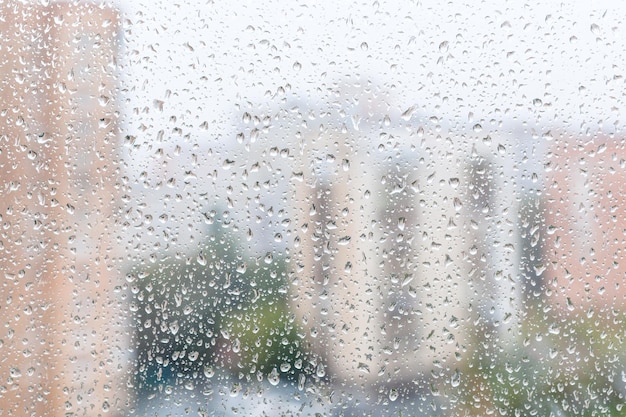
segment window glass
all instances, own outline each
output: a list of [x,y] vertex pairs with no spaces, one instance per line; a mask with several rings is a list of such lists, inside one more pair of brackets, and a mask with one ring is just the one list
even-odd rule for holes
[[530,5],[498,1],[444,3],[428,0],[399,2],[234,2],[216,1],[153,2],[7,1],[0,4],[0,196],[0,415],[113,416],[195,415],[447,416],[451,415],[562,416],[625,415],[625,313],[626,153],[623,140],[625,7],[611,2]]

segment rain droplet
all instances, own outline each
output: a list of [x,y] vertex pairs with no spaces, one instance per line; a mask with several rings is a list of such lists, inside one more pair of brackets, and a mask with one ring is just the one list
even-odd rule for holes
[[545,265],[541,264],[536,264],[538,265],[534,265],[534,270],[537,276],[541,276],[546,269],[547,268]]
[[214,368],[213,367],[209,365],[205,365],[203,369],[203,370],[205,377],[210,378],[215,374]]
[[276,368],[273,368],[271,372],[270,372],[268,376],[268,380],[270,383],[271,384],[275,386],[280,382],[280,377],[278,372]]
[[453,204],[456,212],[460,211],[462,208],[462,203],[460,199],[461,198],[455,197],[453,201]]
[[461,375],[459,370],[457,368],[454,373],[451,377],[451,383],[452,387],[457,387],[460,385],[461,379]]
[[550,334],[554,334],[557,335],[560,333],[560,329],[557,324],[553,324],[549,326],[548,331]]
[[230,397],[237,397],[238,395],[241,391],[243,387],[241,383],[237,382],[233,384],[230,390]]
[[357,367],[358,370],[364,373],[370,373],[370,369],[368,365],[364,363],[360,362]]
[[345,236],[341,238],[340,238],[338,242],[338,245],[340,245],[344,246],[349,244],[351,239],[351,237],[349,236]]
[[406,121],[409,121],[411,118],[416,108],[416,106],[412,106],[410,107],[402,113],[401,118]]
[[390,401],[394,401],[398,399],[399,394],[397,390],[398,389],[393,388],[389,391],[389,395],[388,396]]
[[109,104],[110,100],[110,98],[106,96],[102,95],[100,97],[99,95],[98,101],[100,106],[105,107]]

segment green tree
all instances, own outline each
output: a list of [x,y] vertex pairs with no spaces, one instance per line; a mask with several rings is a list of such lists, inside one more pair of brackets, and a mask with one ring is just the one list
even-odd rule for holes
[[275,383],[281,379],[293,379],[308,371],[301,339],[294,315],[289,312],[286,298],[287,272],[285,259],[273,257],[271,253],[261,257],[247,256],[235,239],[230,238],[219,229],[215,229],[192,255],[182,258],[171,258],[148,268],[135,267],[129,274],[129,279],[134,282],[132,306],[135,321],[138,351],[137,390],[150,392],[163,385],[189,380],[201,383],[212,376],[217,370],[227,372],[239,379],[255,379],[268,378]]

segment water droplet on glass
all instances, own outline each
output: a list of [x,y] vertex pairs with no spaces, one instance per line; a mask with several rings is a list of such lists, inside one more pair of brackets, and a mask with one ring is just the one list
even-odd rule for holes
[[399,393],[397,389],[393,388],[391,389],[390,390],[388,396],[390,401],[394,401],[398,399],[399,395]]
[[215,373],[213,366],[209,365],[204,365],[203,368],[203,372],[205,376],[205,377],[209,378],[213,377],[213,376]]
[[229,395],[233,398],[238,396],[238,394],[242,391],[243,387],[241,383],[237,382],[235,382],[231,387]]
[[450,380],[452,387],[457,387],[460,385],[461,379],[461,374],[459,370],[457,369],[456,369],[452,376]]
[[338,245],[340,245],[344,246],[349,244],[351,239],[351,237],[349,236],[344,236],[338,240]]
[[401,118],[406,121],[409,121],[411,118],[416,108],[416,106],[412,106],[407,109],[401,114]]
[[110,99],[108,96],[101,95],[98,99],[98,102],[100,106],[105,107],[109,104],[111,100]]
[[280,377],[278,372],[276,368],[273,368],[271,372],[270,372],[268,376],[268,380],[270,383],[271,384],[275,386],[279,384],[280,380]]
[[453,203],[454,207],[457,212],[461,210],[463,205],[460,198],[456,197],[455,197],[453,201]]
[[547,267],[543,264],[536,264],[535,266],[534,264],[534,269],[535,273],[537,276],[541,276],[546,269]]

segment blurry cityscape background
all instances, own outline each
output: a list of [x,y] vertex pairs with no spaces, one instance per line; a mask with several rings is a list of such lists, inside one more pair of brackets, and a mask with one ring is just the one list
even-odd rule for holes
[[0,162],[3,176],[0,209],[0,320],[0,415],[329,415],[477,415],[625,415],[626,376],[625,329],[626,151],[622,137],[624,28],[619,9],[588,10],[577,3],[559,10],[490,4],[441,8],[422,1],[397,8],[372,2],[358,7],[266,4],[253,8],[208,4],[135,5],[76,2],[8,2],[0,3]]

